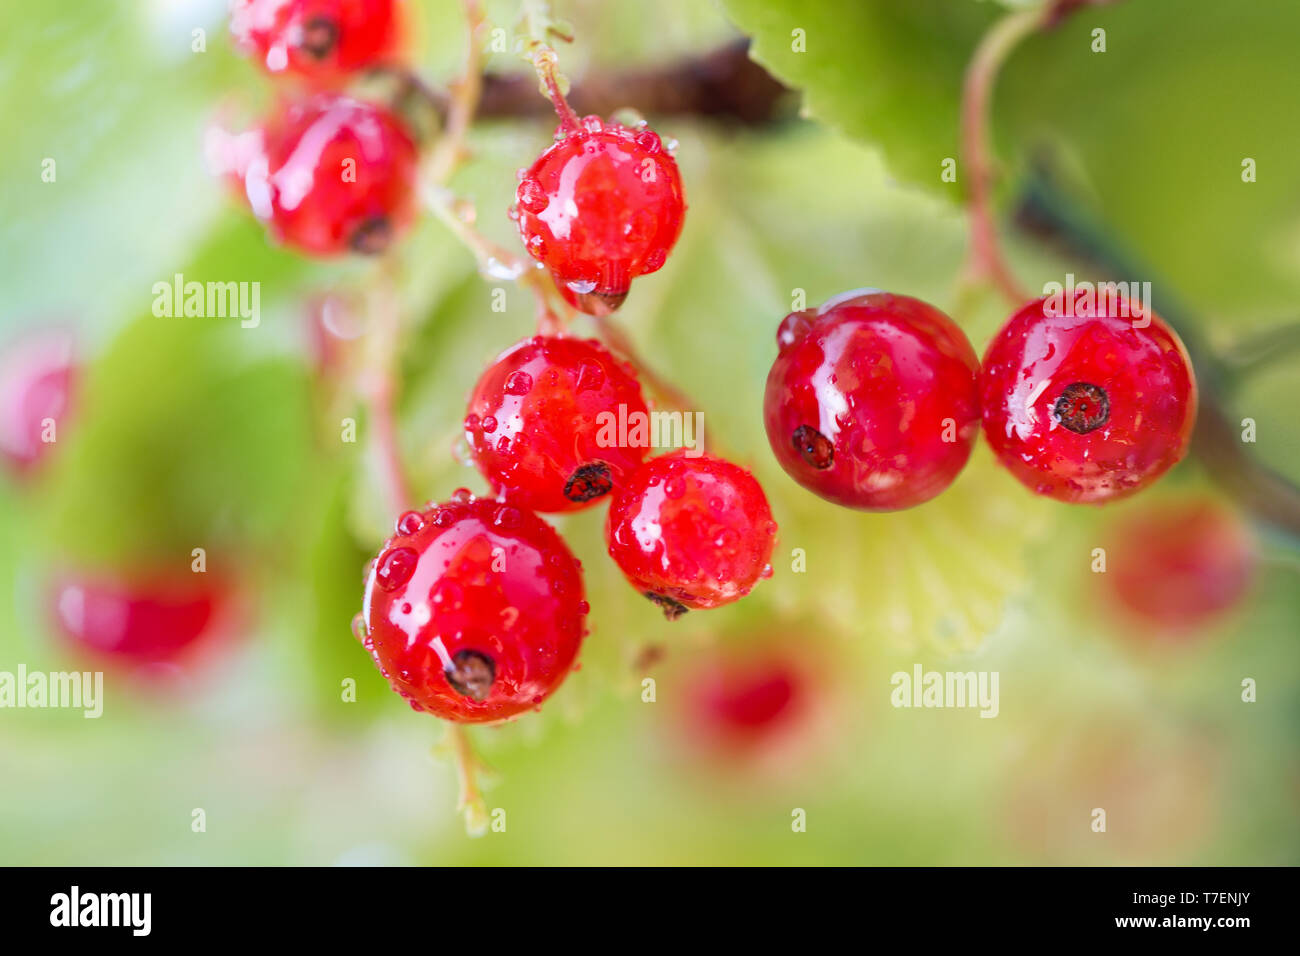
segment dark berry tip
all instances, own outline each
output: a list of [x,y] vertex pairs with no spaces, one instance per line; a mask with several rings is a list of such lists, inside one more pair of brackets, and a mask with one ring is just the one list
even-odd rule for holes
[[325,16],[314,16],[303,25],[299,47],[307,54],[318,60],[322,60],[328,56],[334,48],[338,39],[338,27],[334,20]]
[[451,660],[444,672],[449,684],[458,693],[481,703],[488,698],[495,677],[495,666],[491,658],[477,651],[471,650],[460,650]]
[[792,444],[805,463],[819,470],[829,469],[833,464],[834,450],[832,442],[816,429],[808,425],[801,425],[792,433]]
[[393,236],[393,231],[391,225],[385,217],[375,217],[366,220],[356,229],[351,238],[350,245],[353,251],[365,255],[376,255],[385,251],[391,243]]
[[564,494],[567,499],[576,503],[586,502],[608,494],[613,488],[610,466],[603,462],[591,462],[581,466],[570,476],[564,488]]
[[669,597],[653,592],[645,592],[644,596],[661,608],[667,620],[672,621],[677,620],[689,610],[685,605]]
[[1109,397],[1103,388],[1089,383],[1077,382],[1067,386],[1053,405],[1052,414],[1054,419],[1065,428],[1078,434],[1086,434],[1104,425],[1109,417]]
[[595,291],[584,293],[575,293],[575,298],[579,307],[584,313],[599,317],[610,315],[619,309],[626,299],[630,290],[626,289],[620,292],[603,292]]

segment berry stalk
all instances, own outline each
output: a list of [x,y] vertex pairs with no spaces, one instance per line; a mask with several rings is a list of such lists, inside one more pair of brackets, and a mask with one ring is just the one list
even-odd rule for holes
[[970,247],[963,280],[968,284],[991,283],[1016,307],[1032,298],[1021,287],[1007,265],[1000,249],[991,207],[993,177],[993,158],[988,135],[993,87],[1003,65],[1020,42],[1046,25],[1054,8],[1050,5],[1012,13],[995,23],[978,44],[966,71],[961,102],[961,148],[963,164],[969,171],[971,186],[969,200]]

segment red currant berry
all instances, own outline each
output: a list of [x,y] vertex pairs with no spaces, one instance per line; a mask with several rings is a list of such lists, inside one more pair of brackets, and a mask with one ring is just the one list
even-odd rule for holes
[[768,376],[765,397],[765,425],[776,458],[795,481],[829,501],[861,510],[888,511],[911,507],[933,498],[949,486],[967,462],[979,430],[978,358],[962,331],[942,312],[915,298],[862,289],[836,297],[815,310],[792,313],[781,322],[777,335],[779,353]]
[[58,439],[58,429],[69,410],[76,377],[71,337],[62,331],[48,331],[29,335],[12,344],[0,358],[0,452],[17,475],[28,475]]
[[232,0],[231,29],[236,45],[244,52],[257,58],[269,73],[290,73],[318,80],[333,80],[352,72],[382,63],[394,54],[401,34],[398,0]]
[[748,471],[725,460],[709,456],[691,457],[679,451],[651,459],[633,473],[612,501],[605,531],[609,552],[632,585],[661,607],[670,621],[691,608],[713,608],[747,595],[759,579],[772,575],[770,563],[777,527],[760,484]]
[[1184,456],[1196,417],[1197,393],[1191,363],[1179,338],[1154,314],[1144,319],[1121,317],[1128,309],[1116,306],[1092,315],[1055,315],[1046,298],[1029,303],[1009,320],[991,342],[984,357],[981,382],[984,435],[1000,460],[1020,481],[1035,492],[1068,502],[1099,503],[1123,497],[1151,484]]
[[1106,549],[1111,563],[1103,579],[1110,587],[1115,603],[1147,633],[1154,633],[1157,638],[1176,637],[1211,624],[1244,598],[1253,580],[1256,560],[1254,540],[1242,520],[1227,508],[1208,499],[1164,503],[1125,518],[1116,530],[1113,543]]
[[580,128],[569,132],[546,150],[523,175],[517,190],[517,204],[512,211],[529,254],[548,267],[567,299],[580,310],[595,315],[609,314],[623,303],[633,278],[659,270],[680,233],[686,207],[676,162],[655,133],[647,129],[630,129],[616,123],[602,124],[597,117],[585,117]]
[[139,664],[172,662],[212,629],[225,603],[225,589],[209,581],[206,574],[180,575],[146,574],[132,577],[84,575],[67,576],[55,586],[52,603],[56,623],[64,635],[80,649]]
[[459,722],[496,722],[538,706],[557,688],[570,671],[584,635],[587,610],[580,565],[553,529],[530,511],[510,504],[474,497],[462,489],[447,503],[400,516],[396,534],[388,541],[371,568],[365,588],[362,640],[382,673],[414,709]]
[[277,239],[310,254],[328,256],[352,251],[365,254],[381,253],[414,218],[417,165],[417,147],[397,116],[382,107],[333,94],[320,94],[292,106],[263,129],[263,151],[249,163],[245,176],[245,193],[253,210]]
[[541,512],[571,511],[587,507],[616,487],[645,459],[649,444],[648,434],[640,442],[634,429],[620,435],[620,423],[647,421],[648,413],[634,370],[592,340],[539,336],[523,341],[502,354],[484,373],[473,392],[464,426],[478,467],[496,490],[514,503]]

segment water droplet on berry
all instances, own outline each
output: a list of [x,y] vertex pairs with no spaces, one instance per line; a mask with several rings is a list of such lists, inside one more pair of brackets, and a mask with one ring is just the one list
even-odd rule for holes
[[667,498],[672,499],[680,499],[685,492],[685,482],[679,477],[674,476],[666,479],[664,483],[664,492]]
[[358,612],[353,618],[351,624],[351,629],[354,636],[365,645],[368,635],[364,615]]
[[481,427],[484,434],[490,434],[495,431],[498,426],[497,418],[491,415],[486,415],[481,421]]
[[605,376],[603,371],[597,363],[585,360],[579,367],[575,388],[576,392],[592,391],[600,388],[605,383]]
[[467,488],[461,487],[454,490],[450,497],[450,501],[460,504],[464,504],[470,502],[473,498],[473,493]]
[[532,256],[540,260],[545,256],[547,249],[545,239],[540,235],[533,235],[527,240],[526,247]]
[[549,203],[549,197],[539,181],[530,177],[520,182],[517,188],[517,199],[520,207],[528,213],[537,214],[545,210]]
[[502,505],[494,512],[493,526],[507,530],[518,528],[522,520],[522,515],[518,508],[507,505]]
[[418,563],[418,553],[407,546],[391,549],[380,556],[376,567],[375,578],[380,587],[387,591],[391,591],[405,584],[411,577]]
[[660,153],[663,149],[663,143],[659,136],[653,131],[648,129],[644,129],[636,134],[635,141],[638,147],[645,152],[651,154]]
[[416,511],[407,511],[400,516],[396,523],[396,533],[400,535],[412,535],[417,533],[425,526],[425,520],[422,514]]
[[505,389],[507,393],[518,396],[526,395],[533,388],[533,380],[531,375],[527,372],[523,370],[516,370],[507,378]]
[[783,349],[802,339],[810,329],[812,324],[805,312],[794,312],[787,315],[778,326],[777,335],[777,343],[779,348]]

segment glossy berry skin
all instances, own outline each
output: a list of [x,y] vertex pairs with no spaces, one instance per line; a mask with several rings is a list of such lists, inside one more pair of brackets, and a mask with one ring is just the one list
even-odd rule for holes
[[477,465],[494,489],[513,503],[540,512],[573,511],[594,505],[616,487],[647,457],[649,438],[629,427],[620,436],[619,421],[635,423],[649,412],[633,369],[593,340],[539,336],[523,341],[506,351],[483,373],[472,394],[464,427]]
[[1196,418],[1197,391],[1190,360],[1180,340],[1158,316],[1140,320],[1106,312],[1087,316],[1053,315],[1047,298],[1032,302],[1014,315],[988,345],[982,368],[981,391],[984,435],[1000,461],[1030,490],[1069,503],[1100,503],[1121,498],[1151,484],[1185,455]]
[[249,161],[244,177],[245,194],[253,211],[277,240],[313,256],[333,256],[351,252],[374,255],[383,251],[414,219],[418,149],[398,117],[384,107],[333,94],[320,94],[292,105],[263,128],[261,151]]
[[1210,499],[1164,502],[1124,518],[1106,549],[1109,561],[1107,572],[1099,577],[1109,586],[1114,603],[1147,634],[1158,638],[1176,638],[1210,624],[1243,600],[1252,584],[1257,560],[1254,540],[1243,520],[1226,507]]
[[20,477],[30,475],[61,438],[61,430],[72,403],[77,376],[71,336],[62,331],[50,330],[27,335],[7,346],[0,356],[0,454],[13,473]]
[[777,527],[760,484],[746,469],[712,456],[690,457],[682,450],[648,460],[613,498],[607,520],[606,539],[610,555],[636,589],[662,607],[669,620],[692,608],[711,608],[730,603],[748,594],[759,579],[772,575],[770,563]]
[[500,721],[537,707],[559,686],[571,669],[584,635],[587,610],[580,565],[553,529],[529,510],[457,491],[448,503],[404,514],[368,574],[362,615],[363,643],[396,692],[418,709],[452,721],[475,723]]
[[224,589],[203,574],[158,576],[73,575],[56,582],[52,598],[53,615],[60,632],[78,649],[125,663],[140,664],[173,662],[212,629],[225,602]]
[[789,475],[807,489],[841,506],[870,511],[890,511],[908,508],[933,498],[949,486],[967,462],[979,431],[978,358],[962,331],[942,312],[915,298],[862,289],[836,297],[815,310],[792,313],[780,325],[777,336],[779,352],[767,379],[764,408],[766,430],[775,456]]
[[362,69],[378,65],[392,58],[400,41],[401,29],[398,0],[233,0],[231,7],[231,31],[237,47],[260,62],[269,73],[297,75],[315,81],[335,81]]
[[628,293],[632,279],[661,269],[681,230],[686,208],[677,164],[654,131],[603,123],[595,116],[583,118],[579,129],[557,133],[558,139],[522,175],[512,212],[528,252],[548,268],[569,301],[584,312],[602,316],[618,308]]

